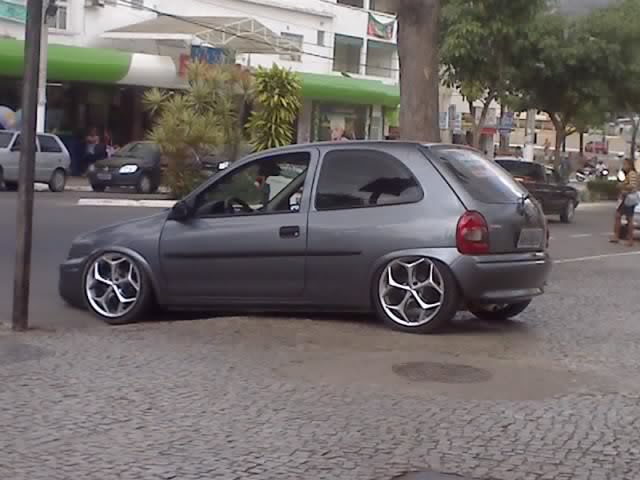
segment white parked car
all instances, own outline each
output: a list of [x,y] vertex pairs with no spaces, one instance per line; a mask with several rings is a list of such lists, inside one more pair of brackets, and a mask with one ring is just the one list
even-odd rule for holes
[[[54,192],[64,192],[66,181],[70,167],[70,155],[66,147],[58,137],[52,134],[38,134],[36,145],[35,182],[48,184],[50,190]],[[15,190],[17,186],[20,156],[20,132],[7,130],[0,130],[0,184],[4,183],[6,190]]]

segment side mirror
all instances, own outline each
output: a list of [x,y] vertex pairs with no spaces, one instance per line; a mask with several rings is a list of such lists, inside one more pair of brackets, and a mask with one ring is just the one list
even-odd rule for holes
[[170,220],[174,220],[180,222],[187,220],[191,214],[191,210],[189,206],[186,202],[181,200],[176,203],[172,208],[168,217]]

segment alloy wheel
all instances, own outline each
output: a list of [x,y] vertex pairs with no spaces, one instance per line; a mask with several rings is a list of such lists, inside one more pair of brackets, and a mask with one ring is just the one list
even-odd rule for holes
[[407,327],[419,327],[428,323],[436,317],[443,304],[445,291],[443,278],[436,264],[430,259],[423,257],[416,258],[402,258],[394,260],[388,264],[380,277],[378,292],[380,303],[384,311],[395,323]]
[[95,312],[107,318],[119,318],[130,312],[138,302],[141,291],[141,276],[137,265],[132,259],[125,255],[117,253],[105,253],[96,258],[88,269],[85,280],[85,291],[88,302]]

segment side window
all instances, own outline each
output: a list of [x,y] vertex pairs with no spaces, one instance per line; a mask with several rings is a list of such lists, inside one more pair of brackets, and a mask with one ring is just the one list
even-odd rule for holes
[[386,153],[373,150],[364,150],[346,149],[332,151],[325,155],[319,177],[316,195],[315,206],[317,210],[334,210],[419,202],[423,198],[423,192],[417,181],[408,168],[398,159]]
[[294,212],[299,211],[302,192],[311,158],[309,152],[296,152],[261,158],[231,171],[210,186],[199,195],[196,208],[198,216],[211,216],[247,214],[274,213]]
[[21,135],[17,134],[19,135],[16,135],[14,142],[11,149],[13,151],[20,151],[21,147]]
[[61,153],[62,149],[55,138],[45,135],[38,135],[38,139],[40,146],[40,151],[44,153]]

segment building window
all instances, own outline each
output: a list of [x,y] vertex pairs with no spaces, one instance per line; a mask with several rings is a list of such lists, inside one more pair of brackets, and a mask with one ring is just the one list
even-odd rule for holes
[[361,55],[363,40],[360,38],[336,34],[334,41],[333,70],[339,72],[356,73],[356,74],[360,73]]
[[325,42],[325,31],[319,30],[317,32],[317,45],[320,46],[324,46]]
[[302,62],[302,57],[301,53],[293,53],[294,52],[302,52],[303,47],[304,39],[303,35],[289,33],[287,32],[282,32],[281,37],[285,40],[292,46],[292,53],[281,54],[280,57],[283,60],[298,62]]
[[397,49],[396,45],[377,41],[369,40],[367,43],[366,68],[366,75],[389,78],[393,77],[394,69],[394,58]]
[[423,197],[423,193],[416,179],[405,165],[398,159],[386,153],[373,150],[361,150],[350,149],[332,151],[324,157],[318,181],[315,204],[317,210],[334,210],[414,203],[419,202]]
[[395,7],[395,0],[370,0],[370,10],[374,11],[394,15],[398,14]]
[[68,5],[66,0],[56,0],[57,10],[55,15],[47,18],[47,26],[52,29],[67,30],[68,26]]
[[359,8],[364,8],[364,1],[362,0],[337,0],[337,4],[342,5],[344,5]]

